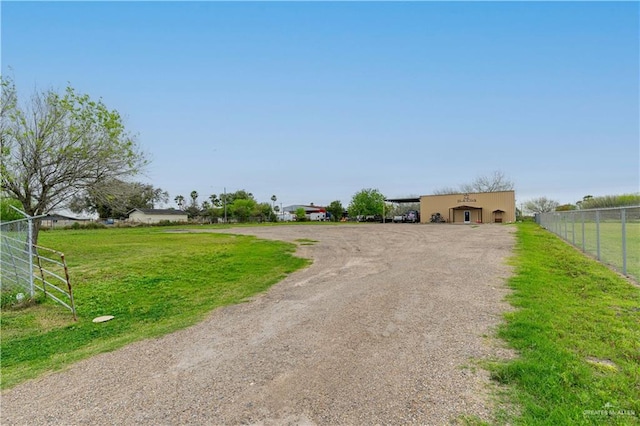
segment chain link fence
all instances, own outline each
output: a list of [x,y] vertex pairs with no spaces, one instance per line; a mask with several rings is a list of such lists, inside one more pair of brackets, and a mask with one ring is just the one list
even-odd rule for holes
[[0,282],[3,295],[12,293],[25,292],[32,298],[35,292],[33,274],[33,261],[31,239],[31,228],[32,222],[26,219],[0,223],[1,248],[0,253]]
[[639,281],[640,277],[640,206],[541,213],[536,215],[536,222],[546,229],[556,234],[571,244],[625,275]]
[[33,244],[33,217],[28,217],[24,219],[0,223],[0,298],[2,307],[18,304],[31,300],[39,294],[54,301],[70,310],[75,321],[77,319],[75,305],[66,262],[63,253]]

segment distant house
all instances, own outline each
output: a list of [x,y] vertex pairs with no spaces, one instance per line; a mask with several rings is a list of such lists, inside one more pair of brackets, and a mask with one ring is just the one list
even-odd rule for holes
[[301,208],[304,209],[306,218],[311,221],[323,221],[329,219],[329,215],[327,212],[325,207],[316,206],[312,204],[310,205],[293,205],[284,207],[281,215],[283,219],[280,220],[285,220],[284,217],[288,214],[295,218],[297,210]]
[[51,213],[53,214],[48,214],[40,219],[41,227],[50,229],[66,227],[74,224],[75,223],[85,223],[90,221],[92,219],[82,218],[76,218],[55,213]]
[[178,222],[188,222],[188,215],[184,211],[171,209],[140,209],[136,208],[128,212],[128,219],[130,222],[150,224],[158,223],[163,221]]

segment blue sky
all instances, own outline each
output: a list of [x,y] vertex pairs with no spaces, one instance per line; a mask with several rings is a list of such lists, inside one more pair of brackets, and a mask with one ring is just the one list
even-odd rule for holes
[[67,84],[102,101],[123,115],[127,126],[153,160],[145,175],[137,179],[169,191],[171,198],[197,190],[202,201],[210,194],[246,189],[263,203],[275,194],[283,205],[311,203],[322,205],[338,199],[345,205],[362,188],[377,188],[387,197],[424,195],[445,187],[454,187],[499,169],[515,182],[517,203],[544,195],[562,203],[575,202],[584,196],[628,193],[640,191],[639,30],[639,2],[12,2],[2,1],[2,74],[11,74],[25,100],[34,89],[63,89]]

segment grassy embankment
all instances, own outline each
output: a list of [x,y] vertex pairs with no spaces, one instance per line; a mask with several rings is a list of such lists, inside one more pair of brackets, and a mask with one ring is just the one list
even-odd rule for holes
[[[39,244],[65,252],[69,267],[79,319],[73,323],[71,312],[49,301],[20,310],[3,309],[0,315],[1,337],[1,387],[6,388],[49,371],[61,369],[80,359],[117,348],[134,341],[161,335],[194,324],[216,307],[240,302],[281,280],[288,274],[307,265],[309,261],[292,256],[296,245],[280,242],[259,240],[253,237],[206,233],[190,234],[165,232],[167,228],[139,228],[42,232]],[[96,325],[91,319],[103,315],[115,315],[114,320]]]
[[515,273],[509,282],[514,291],[509,300],[517,310],[506,315],[506,321],[498,334],[519,352],[519,358],[505,363],[491,365],[493,378],[509,387],[507,398],[519,408],[521,415],[515,418],[504,415],[505,422],[525,425],[640,424],[640,289],[599,263],[585,256],[550,233],[533,224],[520,224],[518,228],[518,240],[514,259]]

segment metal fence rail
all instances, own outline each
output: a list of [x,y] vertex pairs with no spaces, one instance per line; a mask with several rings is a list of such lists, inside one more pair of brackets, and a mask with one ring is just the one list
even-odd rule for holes
[[640,280],[640,206],[568,211],[543,213],[536,215],[536,221],[543,227],[559,236],[571,244],[625,275],[635,279],[636,281]]
[[32,298],[41,292],[45,297],[53,300],[71,311],[75,320],[77,316],[67,266],[63,253],[32,244],[32,232],[33,218],[29,217],[23,220],[1,223],[0,228],[0,290],[4,298],[5,294],[19,301],[18,297],[23,298],[25,293]]
[[34,292],[32,271],[31,234],[30,230],[31,222],[27,219],[22,220],[17,220],[0,224],[0,232],[1,238],[0,245],[0,280],[3,291],[21,290],[26,292],[33,298]]

